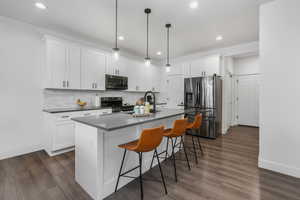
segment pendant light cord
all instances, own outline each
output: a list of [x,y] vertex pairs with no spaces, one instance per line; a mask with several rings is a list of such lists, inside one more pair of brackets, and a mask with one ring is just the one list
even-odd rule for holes
[[170,64],[169,59],[169,55],[170,57],[169,52],[169,29],[170,29],[168,26],[167,31],[167,64]]
[[170,29],[172,25],[170,24],[166,24],[165,26],[167,29],[167,64],[166,64],[169,68],[170,64]]
[[115,47],[117,50],[118,46],[118,0],[116,0],[115,9],[116,13],[115,11],[115,21],[116,19],[115,23],[116,21],[115,26]]
[[145,57],[149,58],[149,13],[147,13],[147,48],[146,53],[147,51],[147,56]]

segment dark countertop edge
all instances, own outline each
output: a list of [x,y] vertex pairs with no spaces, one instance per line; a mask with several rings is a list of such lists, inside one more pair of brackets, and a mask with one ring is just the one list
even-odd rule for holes
[[[88,107],[86,108],[61,108],[61,110],[59,109],[43,109],[43,112],[45,112],[53,114],[61,113],[72,112],[88,111],[94,110],[98,110],[111,109],[110,107]],[[51,111],[52,110],[54,111]]]
[[152,119],[150,119],[146,121],[133,123],[129,125],[125,125],[112,128],[106,128],[94,125],[88,124],[90,123],[83,122],[79,120],[75,119],[77,118],[72,118],[72,120],[77,122],[80,123],[90,126],[100,129],[107,131],[111,131],[119,129],[126,128],[131,126],[135,126],[137,125],[146,123],[151,122],[162,119],[164,119],[176,116],[185,114],[185,113],[183,110],[182,113],[179,113],[166,116]]

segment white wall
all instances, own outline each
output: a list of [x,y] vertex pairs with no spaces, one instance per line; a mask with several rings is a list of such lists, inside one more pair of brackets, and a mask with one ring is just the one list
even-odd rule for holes
[[261,73],[260,72],[259,63],[259,56],[255,55],[257,56],[249,56],[245,57],[237,58],[234,59],[234,74],[237,75],[257,74]]
[[299,155],[300,143],[300,119],[299,115],[300,111],[300,94],[299,90],[300,82],[299,76],[300,72],[300,61],[299,57],[300,47],[300,11],[299,13],[300,4],[299,0],[279,0],[263,5],[260,10],[260,61],[261,71],[263,75],[261,83],[261,97],[260,101],[261,105],[260,138],[260,145],[259,166],[268,169],[295,176],[300,178],[300,159]]
[[41,125],[42,115],[41,111],[42,107],[42,90],[40,89],[41,83],[41,66],[43,65],[42,52],[42,45],[41,35],[30,26],[0,17],[0,100],[1,104],[0,119],[0,159],[2,158],[38,150],[42,148],[42,129]]

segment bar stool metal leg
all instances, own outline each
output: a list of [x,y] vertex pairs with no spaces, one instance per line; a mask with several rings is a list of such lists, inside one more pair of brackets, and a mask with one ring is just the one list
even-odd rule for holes
[[201,154],[204,155],[204,152],[202,148],[202,145],[201,145],[199,137],[197,137],[199,147],[201,151]]
[[196,164],[198,164],[197,153],[195,146],[194,137],[192,134],[192,139],[193,147],[195,158]]
[[160,163],[159,158],[157,151],[157,149],[155,149],[155,153],[157,160],[160,171],[161,176],[163,184],[165,190],[165,194],[168,194],[165,182],[163,174]]
[[140,167],[139,165],[139,171],[140,175],[139,176],[140,184],[141,196],[141,200],[143,200],[144,195],[143,192],[143,186],[142,171],[142,153],[138,153],[139,155],[139,163]]
[[151,162],[150,169],[152,169],[155,156],[155,150],[153,153],[152,161]]
[[165,158],[166,160],[168,156],[168,149],[169,141],[169,137],[167,137],[166,151]]
[[124,152],[121,165],[119,172],[119,173],[116,185],[115,189],[115,193],[117,191],[119,182],[121,175],[124,162],[127,150],[125,148]]
[[181,136],[181,141],[184,151],[186,159],[188,166],[189,170],[191,170],[191,169],[188,158],[187,154],[183,140],[183,136]]
[[175,149],[175,145],[172,143],[174,143],[172,138],[171,137],[172,147],[172,152],[173,162],[174,168],[175,182],[177,182],[177,174],[176,163],[174,149]]

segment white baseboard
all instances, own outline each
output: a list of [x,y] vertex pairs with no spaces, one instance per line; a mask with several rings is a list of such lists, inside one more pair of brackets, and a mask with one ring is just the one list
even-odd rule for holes
[[6,159],[9,158],[18,156],[30,153],[37,151],[43,150],[44,149],[42,144],[37,144],[39,145],[34,145],[20,148],[12,150],[13,151],[1,152],[0,153],[0,160]]
[[291,176],[298,178],[300,178],[300,168],[295,167],[286,165],[284,164],[275,162],[262,159],[259,159],[258,166],[261,168],[266,169],[277,172],[283,174]]

